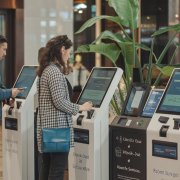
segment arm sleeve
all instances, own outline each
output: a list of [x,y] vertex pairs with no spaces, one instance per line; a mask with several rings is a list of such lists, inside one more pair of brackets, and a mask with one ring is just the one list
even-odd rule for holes
[[54,68],[52,72],[52,69],[49,74],[49,80],[48,82],[52,98],[53,103],[56,108],[64,112],[75,115],[76,114],[78,113],[79,109],[79,105],[71,102],[68,98],[67,100],[67,93],[69,92],[66,92],[65,83],[66,83],[65,79],[63,75],[58,68]]
[[12,95],[12,89],[4,89],[0,88],[0,101],[10,98]]
[[2,81],[2,77],[0,75],[0,88],[3,89],[7,89],[5,86]]

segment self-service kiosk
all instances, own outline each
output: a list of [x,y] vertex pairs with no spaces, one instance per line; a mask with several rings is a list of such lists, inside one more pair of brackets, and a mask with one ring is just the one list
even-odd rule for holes
[[[132,86],[127,96],[126,101],[123,108],[122,116],[116,117],[113,121],[110,126],[110,180],[131,180],[129,179],[138,180],[146,180],[146,164],[147,160],[146,155],[146,131],[151,118],[159,102],[163,92],[163,90],[155,89],[151,90],[150,95],[149,93],[149,89],[148,85],[144,84],[140,84],[134,83]],[[148,100],[147,99],[148,93],[149,95]]]
[[34,107],[34,96],[36,92],[36,66],[23,66],[19,75],[14,85],[15,88],[24,88],[23,92],[21,93],[15,98],[14,105],[12,106],[6,104],[3,108],[2,131],[2,138],[3,142],[2,146],[3,152],[3,180],[34,180]]
[[162,98],[156,111],[152,118],[147,130],[147,180],[180,180],[180,157],[179,159],[180,151],[180,94],[180,69],[175,69],[172,74],[170,80],[169,80]]
[[77,102],[78,104],[82,104],[87,101],[92,101],[93,105],[93,110],[86,112],[80,112],[73,118],[74,134],[75,147],[70,151],[69,158],[69,179],[72,180],[109,180],[109,128],[108,130],[109,122],[109,104],[120,80],[123,72],[120,68],[93,68],[93,69],[87,82],[81,93]]

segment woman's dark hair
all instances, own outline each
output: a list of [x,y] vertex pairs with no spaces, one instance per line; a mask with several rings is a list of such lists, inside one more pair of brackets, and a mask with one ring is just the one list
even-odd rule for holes
[[64,45],[65,49],[69,49],[72,45],[72,43],[70,39],[68,39],[67,35],[61,35],[53,38],[48,41],[45,47],[39,49],[38,56],[39,67],[37,73],[40,78],[41,76],[43,71],[49,64],[53,62],[55,64],[60,67],[60,68],[64,74],[68,74],[69,73],[71,68],[69,67],[69,63],[67,64],[65,64],[62,58],[62,54],[60,50]]
[[8,43],[7,39],[2,35],[0,35],[0,44],[4,43]]

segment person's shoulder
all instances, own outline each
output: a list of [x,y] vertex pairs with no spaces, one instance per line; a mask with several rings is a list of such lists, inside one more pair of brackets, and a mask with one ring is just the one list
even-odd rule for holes
[[59,77],[64,75],[63,74],[58,67],[59,66],[54,65],[56,64],[53,64],[49,65],[47,68],[46,66],[45,73],[47,76],[55,77]]
[[46,67],[45,71],[49,73],[55,72],[53,73],[57,72],[60,72],[59,68],[54,64],[50,64],[50,65]]

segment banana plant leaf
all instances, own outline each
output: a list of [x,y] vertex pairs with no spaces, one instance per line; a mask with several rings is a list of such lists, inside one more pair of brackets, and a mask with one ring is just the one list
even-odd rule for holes
[[95,44],[83,45],[79,46],[76,52],[74,53],[88,53],[90,52],[99,53],[105,56],[110,59],[113,63],[114,64],[115,64],[121,52],[118,46],[117,45],[113,43],[109,44],[103,43],[98,43],[100,44]]
[[128,40],[124,38],[121,34],[117,33],[113,33],[110,31],[107,30],[103,32],[96,38],[96,40],[91,43],[94,44],[100,42],[105,39],[106,40],[110,40],[114,41],[118,43],[122,42],[126,42]]
[[133,43],[131,42],[122,42],[124,43],[120,42],[122,43],[118,43],[121,48],[122,53],[123,55],[125,66],[125,74],[127,81],[127,82],[129,86],[131,82],[133,77],[132,78],[133,74],[133,69],[134,65],[135,65],[133,60],[134,56],[133,48],[131,47],[133,47]]
[[[143,44],[135,43],[136,50],[141,49],[142,50],[151,52],[151,48],[150,48],[147,46]],[[157,60],[157,58],[154,52],[152,52],[153,57],[156,62]]]
[[180,24],[175,24],[177,25],[174,25],[166,27],[161,28],[154,33],[153,32],[152,37],[160,35],[167,32],[172,32],[179,33],[180,31]]
[[171,75],[173,70],[175,69],[173,68],[180,68],[180,64],[169,66],[171,65],[166,66],[162,65],[154,64],[157,68],[158,69],[159,69],[162,74],[168,76],[170,76]]
[[130,65],[134,66],[134,63],[132,59],[133,59],[133,47],[132,49],[133,43],[131,42],[121,42],[119,43],[118,43],[121,48],[123,55],[125,58],[125,62]]
[[167,52],[171,45],[174,44],[174,38],[176,37],[176,33],[173,33],[175,34],[171,37],[163,50],[157,60],[157,64],[161,64],[161,63]]
[[75,31],[75,34],[81,33],[81,32],[95,24],[97,21],[104,19],[115,22],[116,23],[120,26],[122,26],[121,23],[122,23],[119,17],[118,16],[114,16],[100,15],[102,16],[97,16],[90,19],[85,22],[76,33]]
[[137,28],[138,26],[139,5],[139,1],[137,0],[109,0],[109,6],[114,8],[115,11],[118,15],[121,20],[121,24],[124,26],[129,27],[133,30]]
[[136,50],[137,49],[141,49],[147,51],[152,51],[150,50],[152,49],[147,46],[143,44],[135,43]]

